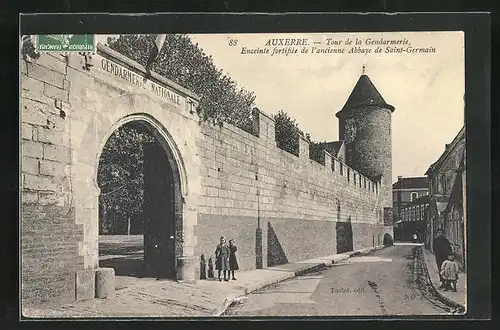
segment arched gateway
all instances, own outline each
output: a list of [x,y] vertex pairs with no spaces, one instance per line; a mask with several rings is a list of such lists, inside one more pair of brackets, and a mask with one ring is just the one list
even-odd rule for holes
[[[145,71],[141,65],[102,45],[98,45],[96,54],[90,56],[79,54],[43,54],[35,63],[23,63],[21,68],[23,93],[22,110],[23,123],[41,132],[39,136],[29,135],[23,129],[23,190],[22,251],[23,264],[22,285],[24,301],[69,301],[94,298],[95,272],[99,265],[99,189],[97,179],[100,155],[111,134],[124,125],[133,125],[147,130],[158,142],[156,149],[147,152],[162,160],[156,160],[148,174],[152,192],[147,211],[154,219],[145,232],[145,261],[151,260],[153,240],[159,241],[165,247],[163,257],[167,277],[179,280],[195,280],[194,248],[198,243],[193,231],[197,223],[198,196],[201,189],[199,152],[195,139],[200,135],[199,118],[195,110],[200,98],[188,90],[154,73],[150,79],[144,79]],[[172,192],[164,192],[163,201],[154,195],[156,179],[150,177],[160,173],[163,181],[171,181]],[[44,90],[44,84],[60,91],[50,103]],[[28,172],[27,160],[37,159],[39,169]],[[46,233],[39,230],[42,223],[49,239],[39,239]],[[32,243],[30,233],[36,233],[38,242]],[[171,203],[168,207],[158,207],[163,203]],[[60,259],[65,262],[51,262]]]
[[[143,145],[143,175],[144,192],[141,218],[143,223],[140,231],[143,235],[143,262],[141,270],[134,269],[121,261],[117,264],[122,264],[121,268],[113,267],[118,263],[111,261],[99,262],[99,266],[112,267],[118,275],[129,275],[131,270],[134,275],[173,278],[177,278],[176,257],[183,257],[181,238],[183,234],[183,198],[186,194],[187,188],[186,184],[187,178],[180,153],[173,138],[159,122],[147,114],[134,114],[125,117],[116,122],[111,128],[113,133],[120,129],[130,128],[140,132],[144,132],[153,138],[153,142]],[[95,168],[100,170],[103,160],[102,155],[98,156],[99,165]],[[102,193],[100,184],[97,180],[97,173],[95,177],[98,191]],[[107,134],[105,140],[107,144],[111,136]],[[132,268],[127,272],[123,272],[122,268]],[[104,145],[99,150],[103,151]],[[99,212],[101,218],[103,212]]]
[[[197,195],[200,189],[197,146],[194,137],[199,134],[198,118],[195,111],[197,96],[176,84],[156,75],[150,80],[143,79],[143,70],[135,63],[106,47],[101,46],[97,56],[91,60],[97,68],[89,71],[89,76],[94,75],[94,89],[89,90],[89,86],[84,87],[82,91],[95,107],[92,119],[88,123],[82,138],[79,150],[87,151],[91,144],[97,145],[92,162],[92,183],[94,187],[93,206],[98,206],[98,198],[100,191],[97,182],[97,172],[101,152],[110,135],[120,127],[131,124],[146,130],[155,137],[159,147],[147,150],[145,168],[146,182],[149,186],[149,203],[145,210],[149,219],[144,234],[144,262],[155,269],[152,275],[164,276],[179,280],[194,280],[194,247],[196,243],[193,228],[196,223]],[[89,228],[85,230],[82,252],[85,267],[96,268],[98,264],[98,212],[91,212],[92,219],[83,219],[84,226],[90,223]],[[167,198],[161,194],[159,184],[163,180],[172,181],[172,190]],[[75,196],[87,194],[86,188],[82,184],[81,189],[75,189]],[[83,173],[78,173],[77,179],[84,177]],[[77,90],[78,81],[71,86]],[[148,171],[147,165],[155,162]],[[77,223],[80,214],[77,208]],[[80,160],[85,164],[85,156]]]

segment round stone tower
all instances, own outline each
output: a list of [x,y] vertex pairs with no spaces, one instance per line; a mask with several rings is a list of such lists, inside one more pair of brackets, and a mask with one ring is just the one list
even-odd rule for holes
[[384,207],[392,207],[392,162],[391,117],[394,107],[386,103],[367,75],[362,74],[343,108],[336,115],[339,119],[339,130],[340,140],[344,141],[346,148],[346,164],[364,175],[374,180],[382,179],[381,195]]

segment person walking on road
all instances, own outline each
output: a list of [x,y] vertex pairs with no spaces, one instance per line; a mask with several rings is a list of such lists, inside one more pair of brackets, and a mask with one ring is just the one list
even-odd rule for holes
[[[229,248],[226,244],[226,239],[223,235],[220,239],[220,243],[217,247],[215,252],[216,262],[216,270],[218,270],[218,280],[221,281],[221,271],[223,271],[224,279],[224,281],[229,281],[229,258],[230,252]],[[227,276],[226,278],[226,274],[227,272]]]
[[443,263],[448,257],[448,256],[452,251],[451,245],[448,239],[443,235],[443,230],[439,229],[433,243],[433,248],[438,268],[439,277],[440,277],[441,284],[439,288],[446,288],[445,282],[441,273],[442,270],[441,267]]
[[234,240],[232,239],[230,240],[229,241],[229,247],[230,251],[229,262],[229,268],[232,276],[232,280],[236,280],[235,276],[234,274],[235,270],[239,270],[239,268],[236,256],[237,247],[234,244]]

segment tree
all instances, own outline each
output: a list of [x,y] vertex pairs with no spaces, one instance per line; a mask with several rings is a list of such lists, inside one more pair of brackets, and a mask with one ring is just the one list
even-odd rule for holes
[[280,110],[278,113],[273,116],[275,123],[275,130],[277,146],[283,150],[284,150],[299,157],[299,136],[304,137],[304,133],[298,126],[296,120],[291,118],[284,110]]
[[325,164],[325,160],[324,155],[325,157],[324,151],[326,147],[327,143],[326,141],[321,142],[317,142],[309,140],[310,144],[309,149],[309,158],[319,163],[324,164]]
[[309,158],[318,162],[319,163],[324,164],[324,153],[327,143],[326,141],[318,142],[313,141],[309,133],[304,133],[299,127],[295,119],[292,119],[284,110],[280,110],[277,114],[273,116],[275,122],[276,138],[277,146],[282,149],[299,157],[299,136],[303,136],[309,144]]
[[116,130],[109,138],[104,147],[100,158],[97,177],[98,184],[101,190],[99,199],[101,216],[101,233],[106,231],[115,234],[123,234],[126,229],[126,225],[129,217],[142,213],[144,198],[144,174],[143,170],[144,158],[143,144],[148,143],[154,143],[156,139],[144,131],[139,130],[129,125],[125,125]]

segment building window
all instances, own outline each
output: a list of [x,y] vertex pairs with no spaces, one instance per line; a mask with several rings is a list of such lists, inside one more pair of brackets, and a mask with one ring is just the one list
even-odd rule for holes
[[344,164],[340,163],[340,174],[342,177],[343,173],[343,165]]
[[416,192],[412,192],[411,195],[411,200],[412,202],[416,200],[418,196],[418,193]]
[[351,169],[347,168],[347,181],[350,182],[350,170]]
[[363,178],[364,186],[364,188],[367,188],[367,183],[366,178]]

